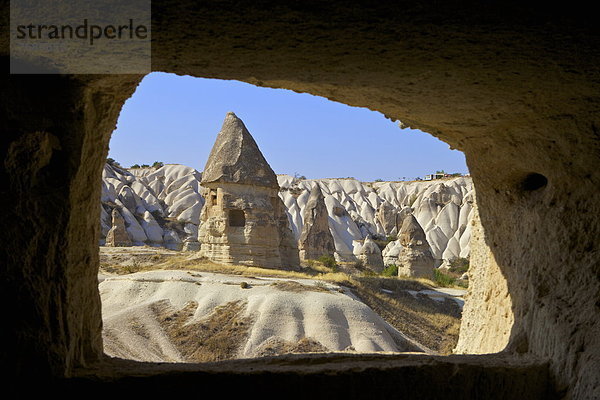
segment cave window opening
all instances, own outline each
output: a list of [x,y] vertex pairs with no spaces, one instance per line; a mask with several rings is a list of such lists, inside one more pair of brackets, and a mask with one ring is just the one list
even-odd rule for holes
[[[376,171],[377,175],[352,177],[346,175],[359,174],[368,166],[375,165],[386,157],[380,154],[383,148],[403,148],[394,142],[397,138],[409,135],[430,137],[422,132],[401,132],[399,124],[386,119],[381,114],[375,129],[389,132],[389,136],[378,136],[369,132],[370,125],[366,123],[358,129],[369,136],[369,141],[359,140],[351,143],[344,135],[350,135],[348,127],[342,128],[336,125],[327,128],[326,133],[315,135],[314,139],[305,140],[302,135],[286,131],[286,135],[295,136],[293,144],[282,145],[281,129],[261,129],[271,131],[266,133],[254,128],[261,122],[270,122],[271,115],[262,115],[253,120],[253,110],[240,112],[232,106],[233,110],[244,122],[277,177],[280,187],[278,192],[271,187],[267,191],[259,187],[260,201],[256,201],[260,209],[277,214],[288,213],[288,223],[292,228],[290,233],[297,242],[302,233],[305,206],[310,196],[309,190],[314,182],[323,182],[324,209],[328,215],[319,234],[331,233],[336,236],[332,240],[338,259],[327,257],[333,267],[350,263],[360,264],[352,258],[355,242],[359,242],[362,246],[369,235],[375,240],[380,252],[396,239],[405,214],[399,213],[403,209],[414,207],[415,213],[419,212],[420,197],[413,189],[423,186],[421,180],[431,180],[430,184],[443,184],[454,178],[455,171],[461,171],[466,180],[470,179],[467,170],[451,169],[438,161],[439,155],[428,154],[435,162],[418,176],[416,172],[406,172],[398,160]],[[103,195],[105,208],[117,203],[124,206],[124,220],[125,234],[130,234],[134,246],[149,246],[158,251],[164,247],[170,250],[187,251],[193,249],[201,254],[204,250],[221,246],[220,240],[224,241],[254,232],[260,232],[268,218],[259,217],[251,203],[236,202],[227,191],[210,184],[211,188],[202,187],[203,167],[220,126],[216,125],[201,128],[211,139],[202,145],[180,144],[195,137],[201,119],[188,112],[184,117],[180,112],[171,124],[179,123],[186,118],[193,119],[188,122],[191,127],[187,137],[181,137],[178,129],[163,146],[154,146],[160,152],[142,156],[146,159],[126,159],[126,151],[135,147],[125,142],[125,137],[133,132],[131,121],[126,132],[127,124],[119,122],[120,132],[116,130],[111,142],[110,150],[124,149],[122,153],[111,153],[112,160],[119,160],[123,166],[115,162],[105,168],[107,179],[104,183],[107,190]],[[457,257],[467,256],[460,253],[463,248],[468,212],[470,208],[467,193],[471,188],[455,187],[445,193],[433,193],[428,202],[422,202],[430,208],[423,211],[423,215],[436,213],[459,196],[462,203],[454,207],[446,207],[448,212],[438,220],[458,221],[461,215],[459,209],[465,206],[462,229],[458,224],[432,228],[435,241],[430,243],[437,253],[425,261],[437,263],[435,269],[442,263],[441,257],[453,237],[453,246],[447,253]],[[131,139],[138,142],[149,139],[149,131],[154,130],[160,140],[169,126],[163,126],[159,132],[160,122],[168,118],[155,109],[142,118],[138,117],[139,121],[145,123],[142,136]],[[167,152],[166,146],[170,143],[177,143],[176,149],[170,152],[187,156],[194,164],[181,159],[165,160],[165,164],[156,162],[156,169],[150,160],[161,159]],[[283,170],[276,167],[283,160],[302,159],[303,164],[298,167],[301,172],[292,174],[293,169]],[[111,228],[110,209],[103,211],[103,238]],[[258,255],[262,250],[261,245],[270,237],[260,237],[256,247],[248,246],[244,251]],[[215,241],[203,243],[199,240],[201,229],[214,232]],[[385,199],[397,202],[392,205],[396,213],[385,214],[380,210]],[[451,322],[455,324],[460,318],[455,311],[454,302],[449,302],[450,306],[438,307],[447,310],[452,309]],[[159,321],[168,329],[174,328],[166,318],[168,313],[176,313],[180,310],[163,310],[166,316]],[[115,316],[107,316],[105,327],[114,328],[119,322]],[[222,112],[210,109],[203,118],[215,114],[219,124],[223,116]],[[402,347],[389,343],[389,338],[380,338],[378,333],[372,333],[377,339],[398,350]],[[202,228],[200,221],[202,212],[214,219]],[[178,89],[183,92],[193,79],[203,80],[202,78],[176,77],[188,82]],[[239,190],[244,196],[250,191],[256,191],[255,187],[239,185]],[[113,342],[107,341],[104,346],[112,352],[106,354],[115,355],[117,350]],[[430,226],[434,226],[434,216],[420,223],[425,230]],[[465,272],[460,265],[452,275],[457,279]],[[394,190],[403,185],[410,185],[411,190],[405,193]],[[341,170],[325,170],[331,165],[344,167],[353,172]],[[124,270],[137,272],[135,261],[133,265],[123,265]],[[155,105],[164,111],[164,96]],[[179,84],[174,79],[167,83],[171,93],[173,86]],[[312,165],[320,163],[321,167],[315,171],[307,171]],[[345,112],[351,120],[351,113],[359,108],[348,108]],[[359,153],[354,154],[350,148],[357,143]],[[141,331],[131,331],[133,337],[142,336]],[[164,255],[158,254],[153,259],[164,261]],[[155,115],[161,115],[153,123],[147,122]],[[444,344],[444,353],[450,351],[452,346]],[[240,178],[227,172],[226,179]],[[338,231],[333,232],[329,224],[336,224]],[[316,342],[311,344],[317,350],[323,350]],[[148,90],[142,82],[138,91]],[[448,145],[444,144],[445,149],[435,148],[435,152],[447,150]],[[316,208],[309,213],[316,219]],[[406,335],[417,335],[418,328]],[[315,119],[325,112],[319,109]],[[214,80],[204,80],[206,84],[213,84]],[[121,115],[126,117],[126,105]],[[289,127],[289,117],[283,121]],[[258,354],[258,349],[251,349],[253,354]],[[402,157],[411,158],[412,154],[408,153]],[[390,141],[382,147],[382,140]],[[166,357],[160,353],[152,357]],[[447,173],[436,169],[446,168]],[[178,111],[183,107],[172,106]],[[328,246],[327,254],[333,254]],[[430,346],[436,343],[428,343],[423,346]],[[111,285],[110,281],[105,281],[105,285]],[[181,362],[192,362],[187,358]],[[168,103],[173,105],[177,98]],[[261,90],[273,90],[264,88],[255,88]],[[437,302],[427,301],[435,306]],[[452,332],[458,332],[456,325]],[[118,145],[113,141],[122,140]],[[155,80],[152,85],[160,85]],[[295,92],[294,96],[304,96]],[[434,144],[440,146],[436,138]],[[172,74],[159,74],[158,77]],[[222,96],[231,99],[235,96]],[[136,100],[137,93],[131,99]],[[429,207],[435,201],[435,207]],[[277,217],[279,222],[285,219]],[[347,254],[341,254],[345,248]],[[326,253],[322,252],[315,259]],[[124,341],[131,339],[124,336]],[[435,346],[432,351],[439,351]],[[185,98],[188,102],[194,99]],[[337,125],[339,119],[334,118]],[[195,289],[203,287],[199,284]],[[238,356],[226,355],[233,358]]]
[[244,227],[246,223],[246,221],[245,214],[243,210],[235,209],[231,209],[233,210],[229,210],[228,215],[229,226],[232,227]]

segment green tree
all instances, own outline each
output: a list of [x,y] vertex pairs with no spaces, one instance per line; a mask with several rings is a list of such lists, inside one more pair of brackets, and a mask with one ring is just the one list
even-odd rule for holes
[[118,162],[112,158],[107,158],[106,162],[111,165],[120,167],[121,166],[119,162]]

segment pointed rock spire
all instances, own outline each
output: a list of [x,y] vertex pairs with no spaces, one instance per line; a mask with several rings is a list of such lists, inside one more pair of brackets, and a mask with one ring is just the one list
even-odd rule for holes
[[411,213],[405,217],[398,237],[398,241],[402,247],[398,255],[398,276],[424,277],[432,279],[434,275],[434,260],[432,255],[430,246],[426,238],[426,234],[417,220]]
[[249,132],[242,121],[233,112],[229,112],[226,116],[221,129],[217,137],[206,164],[202,177],[202,184],[216,182],[245,184],[276,188],[279,188],[276,175],[269,165]]
[[324,255],[333,255],[335,252],[335,243],[329,228],[329,218],[324,196],[318,184],[314,183],[308,201],[305,207],[303,218],[303,229],[298,243],[298,247],[300,251],[300,258],[304,260],[311,259],[317,259]]
[[107,234],[106,239],[106,246],[113,247],[132,246],[132,242],[126,229],[124,219],[118,210],[116,208],[112,210],[112,226]]

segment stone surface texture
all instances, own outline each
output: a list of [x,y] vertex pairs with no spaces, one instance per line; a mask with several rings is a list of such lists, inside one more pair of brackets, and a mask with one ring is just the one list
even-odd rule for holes
[[[323,247],[310,257],[335,253],[338,259],[355,262],[353,242],[363,240],[369,235],[383,239],[397,235],[396,222],[386,228],[380,217],[384,212],[400,225],[406,215],[413,214],[423,224],[437,264],[444,260],[469,256],[470,221],[473,217],[472,209],[473,189],[470,177],[449,178],[431,181],[395,182],[362,182],[352,179],[308,179],[300,180],[287,175],[277,175],[277,182],[282,186],[278,192],[295,238],[301,247],[303,230],[309,228],[312,223],[309,216],[309,227],[304,226],[307,208],[314,207],[309,201],[313,188],[318,187],[324,200],[324,208],[319,205],[317,229],[311,227],[311,235],[318,235],[319,239],[308,238],[312,245]],[[164,246],[173,249],[184,248],[188,251],[200,245],[197,241],[201,210],[204,204],[203,188],[200,184],[202,173],[192,168],[175,164],[168,164],[161,168],[125,169],[115,165],[106,164],[103,172],[102,189],[101,232],[100,244],[104,244],[106,235],[111,226],[110,213],[114,207],[127,208],[123,212],[128,218],[128,231],[138,245]],[[318,231],[333,238],[334,249],[325,251],[331,245]],[[441,193],[452,191],[453,196],[443,199]],[[324,229],[326,225],[329,230],[328,235]]]
[[401,247],[399,252],[397,261],[398,269],[398,276],[433,278],[434,266],[434,261],[425,233],[416,218],[412,215],[408,215],[403,222],[398,237],[398,241]]
[[276,176],[243,123],[233,112],[229,112],[225,119],[211,151],[203,173],[201,184],[205,185],[211,183],[227,183],[245,185],[252,185],[279,189]]
[[[460,257],[468,258],[471,231],[469,221],[473,218],[472,209],[474,187],[470,177],[459,177],[429,181],[369,182],[361,182],[353,178],[329,179],[298,179],[289,175],[279,175],[278,179],[281,189],[279,194],[286,206],[292,229],[299,239],[304,225],[304,214],[313,186],[317,184],[323,194],[329,217],[329,228],[335,244],[335,257],[341,261],[356,261],[353,242],[363,240],[368,236],[381,239],[394,238],[397,234],[396,222],[400,225],[407,215],[413,215],[423,227],[437,265],[441,264],[443,259],[449,260]],[[388,222],[382,222],[381,215],[387,215]],[[443,197],[441,194],[451,192],[452,196]],[[394,224],[388,223],[393,218]]]
[[106,246],[116,247],[119,246],[131,246],[132,244],[131,240],[126,230],[124,219],[116,208],[112,210],[112,226],[106,236]]
[[301,260],[316,259],[324,255],[332,256],[336,251],[334,239],[330,232],[328,211],[325,203],[323,194],[318,184],[315,184],[312,189],[303,213],[301,234],[298,241],[299,255]]
[[354,255],[357,257],[358,261],[362,262],[364,266],[376,272],[381,272],[384,268],[384,261],[382,257],[382,253],[379,247],[373,240],[370,236],[367,236],[362,243],[357,243],[354,247]]
[[[506,348],[509,342],[512,327],[514,323],[514,317],[511,296],[508,290],[508,284],[499,267],[489,246],[486,245],[484,233],[476,206],[475,208],[475,218],[471,221],[472,229],[471,239],[473,248],[470,261],[476,267],[469,270],[469,287],[462,316],[461,329],[458,342],[454,352],[459,354],[464,353],[476,353],[483,354],[500,352]],[[479,299],[493,299],[496,301],[476,301]],[[487,318],[480,318],[483,314]]]

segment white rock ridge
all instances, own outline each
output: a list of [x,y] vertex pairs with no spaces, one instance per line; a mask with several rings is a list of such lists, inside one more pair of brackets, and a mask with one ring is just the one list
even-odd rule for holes
[[103,244],[111,224],[111,210],[116,208],[124,218],[127,231],[133,243],[139,245],[163,246],[172,249],[181,250],[185,243],[197,243],[197,236],[200,213],[204,203],[200,185],[201,173],[190,167],[174,164],[166,165],[160,168],[126,169],[114,165],[106,164],[102,174],[101,219],[101,244]]
[[[294,281],[307,289],[300,294],[279,289],[273,284],[291,281],[266,278],[261,279],[203,272],[199,274],[182,271],[152,271],[119,276],[100,277],[99,287],[102,303],[104,350],[108,355],[142,361],[157,362],[189,362],[166,333],[163,325],[153,309],[165,304],[175,312],[192,303],[194,308],[186,325],[206,319],[219,306],[238,301],[244,304],[243,316],[250,319],[248,335],[241,344],[235,358],[250,358],[259,356],[263,348],[274,341],[295,343],[304,338],[309,338],[321,344],[328,351],[362,353],[382,352],[391,353],[407,351],[428,351],[393,328],[370,308],[337,286],[317,288],[317,281],[305,280]],[[241,281],[247,283],[246,289],[241,287]]]
[[[280,195],[287,207],[293,231],[298,235],[302,231],[304,210],[313,184],[318,184],[325,198],[329,214],[329,223],[336,247],[336,259],[341,260],[352,261],[356,259],[354,247],[369,235],[375,238],[389,236],[396,237],[398,228],[406,215],[413,214],[424,230],[434,258],[440,264],[441,260],[469,256],[470,222],[473,217],[474,188],[470,177],[459,177],[429,181],[393,182],[360,182],[354,179],[297,179],[288,175],[279,175],[278,180],[281,188]],[[387,252],[383,252],[385,265],[393,264],[399,250],[390,245]]]
[[[413,214],[425,232],[432,254],[438,265],[444,260],[469,256],[469,245],[473,215],[474,188],[470,177],[460,177],[428,181],[392,182],[361,182],[355,179],[298,179],[288,175],[278,175],[277,180],[280,187],[279,196],[285,205],[291,229],[296,239],[300,239],[304,223],[303,216],[314,184],[318,185],[323,195],[329,218],[329,228],[334,240],[336,259],[343,261],[357,261],[353,242],[361,243],[369,234],[373,238],[396,237],[398,228],[407,214]],[[127,231],[134,245],[164,246],[173,249],[197,249],[197,235],[201,211],[204,204],[200,182],[202,174],[193,168],[182,165],[169,164],[157,169],[151,168],[129,170],[107,164],[104,168],[102,184],[101,241],[102,246],[111,225],[112,208],[117,208],[125,220]],[[382,254],[386,266],[394,262],[398,248],[390,246]]]

